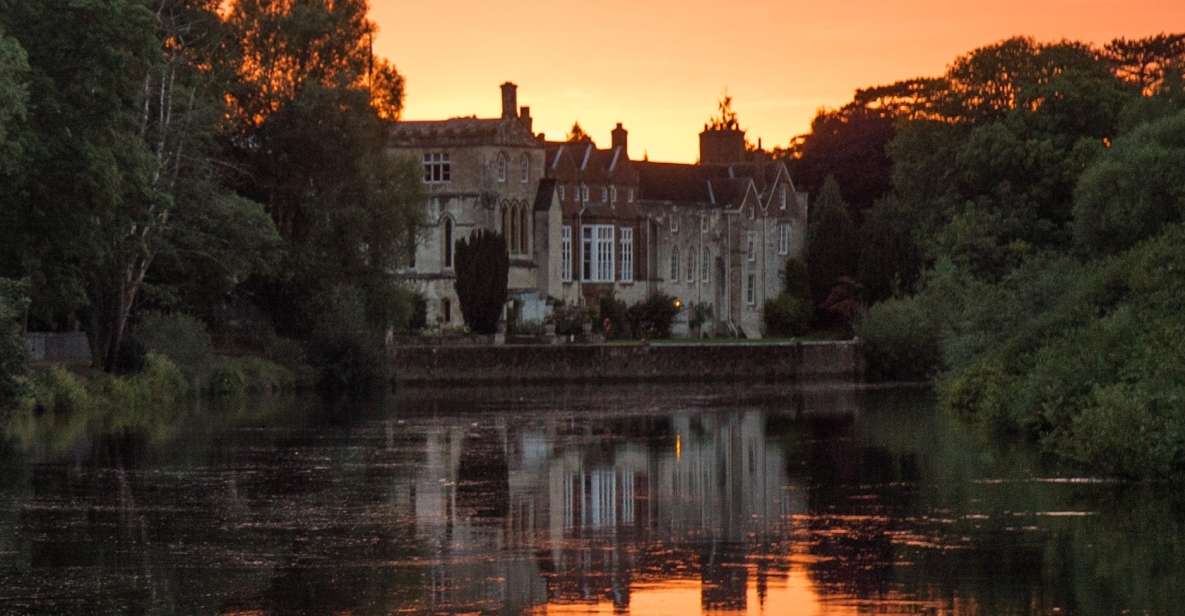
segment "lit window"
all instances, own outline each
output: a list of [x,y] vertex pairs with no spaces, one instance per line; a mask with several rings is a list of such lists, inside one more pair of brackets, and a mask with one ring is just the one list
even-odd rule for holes
[[670,280],[673,282],[677,282],[679,277],[679,250],[678,246],[672,246],[670,260]]
[[701,278],[703,283],[710,283],[710,277],[711,253],[709,249],[705,248],[702,252],[701,257]]
[[572,237],[570,225],[563,225],[561,235],[561,280],[569,283],[572,279]]
[[623,227],[620,231],[621,269],[620,280],[623,282],[633,282],[633,229],[629,227]]
[[521,182],[526,184],[529,180],[530,170],[530,163],[528,154],[523,153],[520,164],[521,170]]
[[614,266],[614,227],[610,225],[588,225],[582,227],[582,279],[589,282],[612,282],[614,278],[613,272]]
[[449,182],[451,178],[451,171],[449,159],[449,154],[446,152],[430,152],[423,155],[424,182],[429,184]]
[[746,252],[748,261],[756,261],[756,233],[751,231],[746,234]]
[[778,253],[781,255],[785,255],[789,253],[791,225],[787,223],[781,223],[778,227]]

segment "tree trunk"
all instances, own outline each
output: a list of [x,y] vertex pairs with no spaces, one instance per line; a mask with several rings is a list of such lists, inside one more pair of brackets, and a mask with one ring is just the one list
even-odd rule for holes
[[143,278],[142,274],[129,272],[127,276],[118,276],[119,280],[106,284],[101,280],[93,280],[90,294],[92,303],[90,337],[94,366],[108,372],[113,372],[118,366],[119,351],[125,334],[131,309]]

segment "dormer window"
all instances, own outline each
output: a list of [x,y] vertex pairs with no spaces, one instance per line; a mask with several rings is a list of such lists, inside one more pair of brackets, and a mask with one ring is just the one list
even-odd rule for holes
[[423,156],[424,182],[428,184],[432,184],[448,182],[451,180],[451,171],[448,152],[425,152]]

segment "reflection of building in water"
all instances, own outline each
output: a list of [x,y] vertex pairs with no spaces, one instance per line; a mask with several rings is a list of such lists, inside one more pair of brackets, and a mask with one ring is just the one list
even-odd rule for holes
[[[673,417],[605,421],[546,418],[519,428],[505,423],[428,428],[424,433],[424,458],[415,477],[396,488],[398,505],[416,520],[417,533],[431,548],[433,563],[425,581],[432,609],[521,609],[547,601],[611,601],[618,607],[628,606],[631,582],[648,579],[701,578],[704,606],[744,606],[750,571],[749,554],[789,542],[789,515],[806,509],[799,491],[786,490],[785,460],[779,445],[766,439],[764,414],[755,411],[740,413],[682,413]],[[763,579],[768,569],[762,564],[757,573]]]

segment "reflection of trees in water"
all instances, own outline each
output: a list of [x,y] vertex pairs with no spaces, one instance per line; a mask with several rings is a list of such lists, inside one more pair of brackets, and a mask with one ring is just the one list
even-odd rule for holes
[[[961,614],[1017,614],[1061,608],[1074,614],[1173,613],[1185,600],[1185,499],[1166,486],[1051,485],[1028,480],[1042,468],[1034,458],[991,446],[928,412],[925,397],[800,395],[716,408],[642,391],[635,414],[585,411],[596,403],[566,394],[579,412],[543,398],[527,404],[492,402],[498,412],[467,399],[462,410],[438,399],[428,409],[360,410],[363,419],[348,420],[349,407],[277,411],[228,408],[160,433],[123,426],[89,427],[64,447],[24,449],[20,439],[8,440],[1,496],[21,505],[0,512],[0,588],[26,602],[9,608],[27,613],[156,611],[386,614],[396,607],[514,613],[543,602],[608,602],[625,610],[637,584],[680,580],[698,583],[703,609],[743,610],[754,588],[759,601],[800,565],[819,591],[841,601],[855,596],[909,600]],[[1092,517],[1037,517],[1034,512],[1099,511]]]

